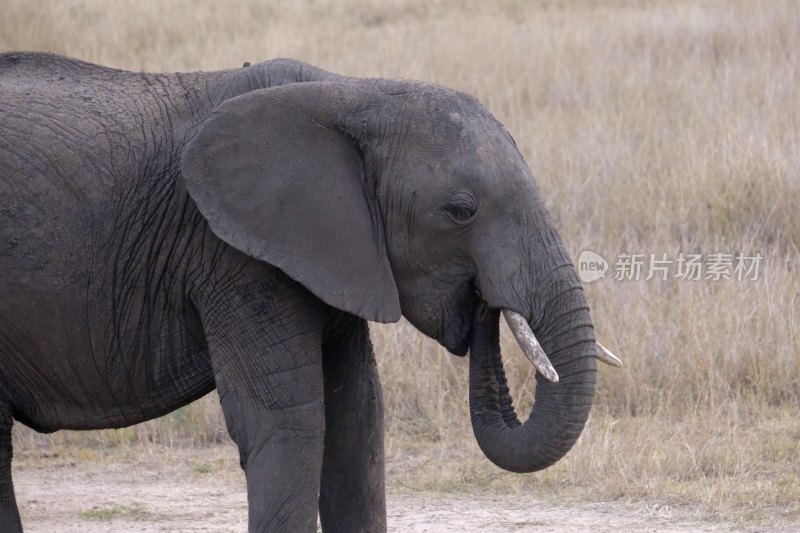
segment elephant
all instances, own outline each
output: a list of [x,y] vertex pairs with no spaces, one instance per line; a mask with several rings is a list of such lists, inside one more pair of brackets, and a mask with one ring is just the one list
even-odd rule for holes
[[[421,81],[357,78],[334,74],[296,60],[276,59],[223,71],[157,74],[122,71],[48,53],[11,52],[0,55],[0,376],[0,531],[22,531],[11,478],[11,429],[15,420],[40,432],[124,427],[161,416],[215,390],[246,477],[249,531],[313,532],[319,519],[324,532],[386,531],[382,394],[367,322],[396,322],[402,317],[455,355],[470,355],[469,397],[471,422],[480,448],[497,465],[513,472],[532,472],[554,464],[574,445],[589,415],[596,383],[596,359],[615,362],[596,346],[588,304],[570,258],[525,161],[509,133],[472,95]],[[497,335],[502,312],[538,371],[534,406],[525,424],[517,419],[506,382]]]

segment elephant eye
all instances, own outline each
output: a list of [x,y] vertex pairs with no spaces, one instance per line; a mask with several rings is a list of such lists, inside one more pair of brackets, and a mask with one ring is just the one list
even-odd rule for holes
[[469,208],[464,206],[452,206],[448,205],[446,209],[447,211],[454,220],[458,222],[465,222],[469,220],[473,215],[473,211]]
[[453,221],[459,223],[463,223],[469,221],[475,214],[477,207],[477,203],[473,196],[467,193],[462,192],[458,192],[451,195],[448,199],[444,209]]

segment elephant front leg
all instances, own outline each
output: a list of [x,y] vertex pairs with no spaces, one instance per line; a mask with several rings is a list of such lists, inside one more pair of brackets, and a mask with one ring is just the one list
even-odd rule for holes
[[386,532],[383,432],[383,408],[380,384],[367,324],[364,320],[348,317],[334,327],[323,347],[323,361],[325,388],[325,446],[319,509],[322,528],[325,533],[354,532]]
[[[317,514],[323,442],[324,417],[321,397],[306,400],[288,399],[284,402],[269,405],[264,399],[244,398],[235,390],[244,382],[218,376],[221,403],[230,434],[240,450],[240,463],[246,474],[249,532],[266,532],[309,533],[317,531]],[[310,376],[305,376],[304,385],[310,383]]]
[[232,298],[225,313],[216,308],[214,316],[204,320],[219,396],[229,433],[238,446],[241,465],[246,473],[250,532],[316,533],[324,436],[324,399],[321,352],[322,320],[301,305],[282,303],[280,309],[256,296],[245,303]]

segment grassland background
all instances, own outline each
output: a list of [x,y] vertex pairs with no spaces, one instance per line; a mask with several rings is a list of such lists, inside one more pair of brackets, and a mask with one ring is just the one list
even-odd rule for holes
[[[483,459],[472,437],[468,419],[466,365],[405,324],[373,327],[386,400],[390,486],[447,490],[506,490],[585,499],[646,499],[664,505],[685,505],[702,513],[755,522],[800,517],[800,334],[798,329],[800,236],[800,9],[794,0],[557,1],[310,1],[0,0],[0,50],[49,50],[120,68],[165,71],[227,68],[280,56],[299,58],[326,69],[350,75],[419,78],[459,88],[476,95],[511,131],[538,180],[560,232],[575,257],[586,248],[612,259],[619,253],[760,252],[763,256],[758,281],[599,281],[586,287],[598,337],[625,359],[623,370],[601,368],[596,405],[582,438],[567,457],[545,472],[524,476],[505,474]],[[227,441],[215,393],[164,418],[123,430],[41,436],[18,426],[15,436],[17,453],[36,454],[129,447],[194,446]],[[506,337],[505,345],[512,390],[526,412],[532,397],[533,373]]]

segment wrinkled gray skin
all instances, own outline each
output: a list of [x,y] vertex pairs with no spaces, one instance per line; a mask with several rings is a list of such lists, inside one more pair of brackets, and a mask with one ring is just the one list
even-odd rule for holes
[[[557,461],[576,441],[590,410],[595,380],[594,340],[588,309],[573,268],[520,153],[503,127],[472,97],[444,88],[413,81],[344,78],[292,60],[277,60],[223,72],[178,74],[129,73],[39,52],[0,54],[0,487],[0,532],[21,531],[11,480],[11,427],[14,419],[40,431],[122,427],[161,416],[217,388],[231,437],[238,445],[247,480],[250,531],[312,532],[319,512],[324,532],[385,531],[382,395],[366,321],[391,322],[403,317],[457,355],[471,350],[470,395],[472,421],[478,443],[492,461],[514,472],[536,471]],[[538,382],[535,409],[525,425],[518,422],[506,387],[497,340],[498,309],[508,308],[525,315],[561,378],[560,383]]]

